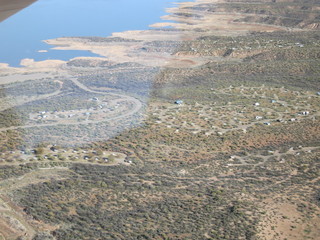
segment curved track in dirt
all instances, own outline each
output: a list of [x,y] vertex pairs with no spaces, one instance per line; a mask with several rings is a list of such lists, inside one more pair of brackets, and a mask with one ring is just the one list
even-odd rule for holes
[[[130,117],[136,113],[141,109],[143,105],[140,100],[130,96],[115,93],[111,93],[103,92],[92,90],[83,84],[79,82],[76,78],[70,78],[71,81],[77,86],[83,90],[87,92],[112,96],[114,96],[120,98],[113,101],[113,102],[117,104],[119,104],[122,102],[129,102],[133,104],[133,108],[128,111],[118,116],[117,116],[106,118],[102,120],[88,120],[80,122],[58,123],[60,122],[49,123],[37,124],[33,124],[21,126],[15,126],[3,128],[0,128],[0,132],[11,130],[30,128],[37,127],[46,127],[50,126],[67,125],[77,125],[90,124],[94,124],[102,122],[111,121],[117,120]],[[48,97],[56,95],[57,95],[56,91],[55,93],[45,96]],[[43,97],[40,99],[44,99]]]

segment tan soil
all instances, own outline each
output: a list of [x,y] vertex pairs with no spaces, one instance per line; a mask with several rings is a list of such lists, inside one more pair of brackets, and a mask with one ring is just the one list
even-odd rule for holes
[[272,199],[268,199],[264,201],[266,214],[264,219],[261,225],[261,231],[259,235],[261,239],[266,240],[281,240],[286,239],[290,240],[313,239],[317,239],[318,236],[320,236],[320,231],[318,225],[319,217],[316,216],[316,213],[310,218],[307,217],[302,213],[297,210],[297,205],[291,202],[285,201],[279,201]]

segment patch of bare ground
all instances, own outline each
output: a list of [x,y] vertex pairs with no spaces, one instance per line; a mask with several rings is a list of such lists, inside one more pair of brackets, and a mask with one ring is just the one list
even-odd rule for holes
[[[75,113],[90,121],[88,116],[106,118],[102,113],[108,107],[128,101],[124,118],[132,118],[143,106],[137,98],[111,93],[113,97],[103,105],[103,95],[111,90],[132,91],[131,86],[138,88],[151,88],[155,95],[145,95],[149,100],[143,124],[129,128],[109,139],[82,149],[43,145],[33,150],[8,144],[2,154],[0,166],[3,179],[0,183],[1,191],[13,199],[3,196],[0,200],[0,227],[3,237],[9,239],[28,234],[24,237],[30,240],[35,232],[46,232],[60,239],[93,239],[112,234],[115,239],[245,239],[255,239],[256,235],[263,240],[285,240],[316,239],[319,235],[319,205],[312,196],[319,181],[318,167],[319,117],[319,93],[315,89],[318,73],[318,34],[311,34],[312,38],[302,36],[301,31],[319,28],[314,18],[306,14],[307,21],[290,23],[286,14],[292,10],[306,13],[308,1],[261,1],[257,3],[203,0],[182,4],[168,11],[172,15],[162,18],[176,22],[154,24],[153,27],[170,26],[174,28],[115,33],[110,37],[59,38],[46,41],[59,49],[89,50],[102,56],[98,58],[77,58],[68,62],[58,61],[36,62],[29,59],[22,60],[23,68],[13,68],[0,63],[0,80],[8,84],[59,77],[70,79],[54,89],[53,94],[72,91],[91,94],[86,101],[98,103],[96,109],[87,108],[65,109],[66,103],[61,104],[64,108],[54,111],[32,111],[30,115],[38,127],[43,123],[52,125],[70,122],[79,125]],[[1,132],[4,139],[10,139],[22,125],[18,125]],[[76,131],[81,138],[83,131],[70,127],[66,132]],[[13,107],[28,103],[20,99]],[[134,77],[128,88],[120,88]],[[118,115],[114,124],[124,121]],[[54,123],[46,122],[54,119],[63,121]],[[32,96],[28,100],[41,100]],[[24,207],[19,208],[11,200]],[[176,102],[182,98],[182,104]]]
[[[0,195],[0,234],[2,234],[4,239],[17,239],[20,237],[26,240],[32,239],[36,232],[34,226],[36,226],[37,231],[50,230],[57,229],[53,226],[30,218],[24,213],[22,208],[17,205],[6,195]],[[40,169],[33,171],[18,178],[11,178],[1,181],[0,186],[2,194],[5,194],[9,192],[29,186],[33,184],[40,184],[45,182],[49,182],[53,179],[57,180],[61,180],[66,179],[62,176],[66,174],[67,168],[61,168],[57,168],[45,169]]]
[[7,197],[1,194],[0,199],[1,204],[5,204],[6,208],[0,210],[0,238],[2,235],[3,239],[6,239],[10,240],[13,239],[17,239],[20,237],[27,240],[31,240],[35,234],[33,227],[29,224],[27,220],[28,218],[23,212],[21,208],[20,208],[16,205]]
[[[151,52],[145,51],[146,44],[153,41],[158,41],[162,42],[171,41],[176,41],[181,42],[187,40],[194,40],[200,37],[209,35],[232,36],[244,35],[252,31],[269,32],[283,30],[287,29],[283,27],[274,25],[239,22],[235,20],[243,17],[243,13],[232,14],[225,12],[201,11],[191,10],[200,4],[210,4],[221,1],[198,1],[191,3],[180,3],[178,8],[167,9],[172,14],[162,18],[168,20],[175,22],[155,23],[150,27],[159,28],[171,26],[174,30],[166,31],[165,29],[159,30],[130,31],[119,33],[113,33],[111,37],[105,38],[104,42],[100,41],[99,43],[81,38],[61,38],[46,40],[46,44],[55,45],[55,49],[66,50],[87,50],[100,55],[113,62],[136,62],[148,66],[168,66],[176,68],[185,67],[195,67],[206,63],[209,59],[185,55],[172,55],[167,52]],[[195,18],[189,16],[193,14],[197,14]]]
[[[264,240],[281,240],[286,239],[291,240],[312,239],[316,239],[320,235],[319,224],[319,214],[320,212],[318,207],[310,203],[303,202],[297,198],[296,201],[291,201],[285,200],[286,196],[282,196],[282,199],[276,198],[275,197],[269,198],[263,201],[264,207],[262,208],[265,213],[262,221],[259,226],[260,230],[259,237]],[[308,204],[305,206],[313,208],[314,212],[308,215],[304,212],[298,210],[298,204]]]

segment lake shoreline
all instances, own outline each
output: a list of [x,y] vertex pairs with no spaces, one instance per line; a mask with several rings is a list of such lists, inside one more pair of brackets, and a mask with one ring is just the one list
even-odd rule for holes
[[[5,37],[0,40],[1,51],[0,62],[7,63],[13,67],[21,67],[20,60],[30,58],[39,61],[54,59],[67,61],[76,57],[96,57],[98,56],[90,52],[62,51],[51,49],[49,45],[45,44],[42,40],[68,36],[89,36],[110,36],[114,32],[120,32],[133,29],[147,30],[149,25],[160,20],[162,16],[166,14],[165,9],[169,6],[174,6],[171,0],[156,0],[152,2],[144,0],[140,0],[135,3],[126,0],[124,3],[94,1],[88,5],[84,2],[78,2],[74,0],[67,1],[59,0],[53,4],[53,2],[46,0],[36,1],[32,6],[24,9],[4,22],[0,24],[1,34]],[[24,36],[24,45],[20,43],[21,35]],[[122,4],[129,5],[123,9]],[[20,29],[19,32],[12,29]],[[142,9],[149,9],[147,12]],[[60,17],[56,19],[56,14]],[[123,14],[126,18],[121,17]],[[83,18],[84,14],[87,18]],[[69,16],[73,16],[71,20]],[[26,0],[27,2],[32,0]]]

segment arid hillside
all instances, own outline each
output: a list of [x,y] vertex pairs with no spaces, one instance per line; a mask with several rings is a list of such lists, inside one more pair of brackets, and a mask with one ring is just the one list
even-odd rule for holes
[[109,37],[63,37],[45,41],[60,50],[87,50],[102,55],[98,58],[80,57],[68,61],[50,60],[39,62],[25,58],[22,68],[12,68],[5,64],[0,65],[0,239],[48,240],[101,239],[143,239],[286,240],[319,239],[320,191],[319,187],[320,131],[320,34],[319,30],[320,6],[319,1],[271,0],[254,1],[198,0],[194,2],[179,3],[175,8],[167,9],[168,15],[162,18],[168,22],[154,23],[149,30],[137,30],[115,33]]

